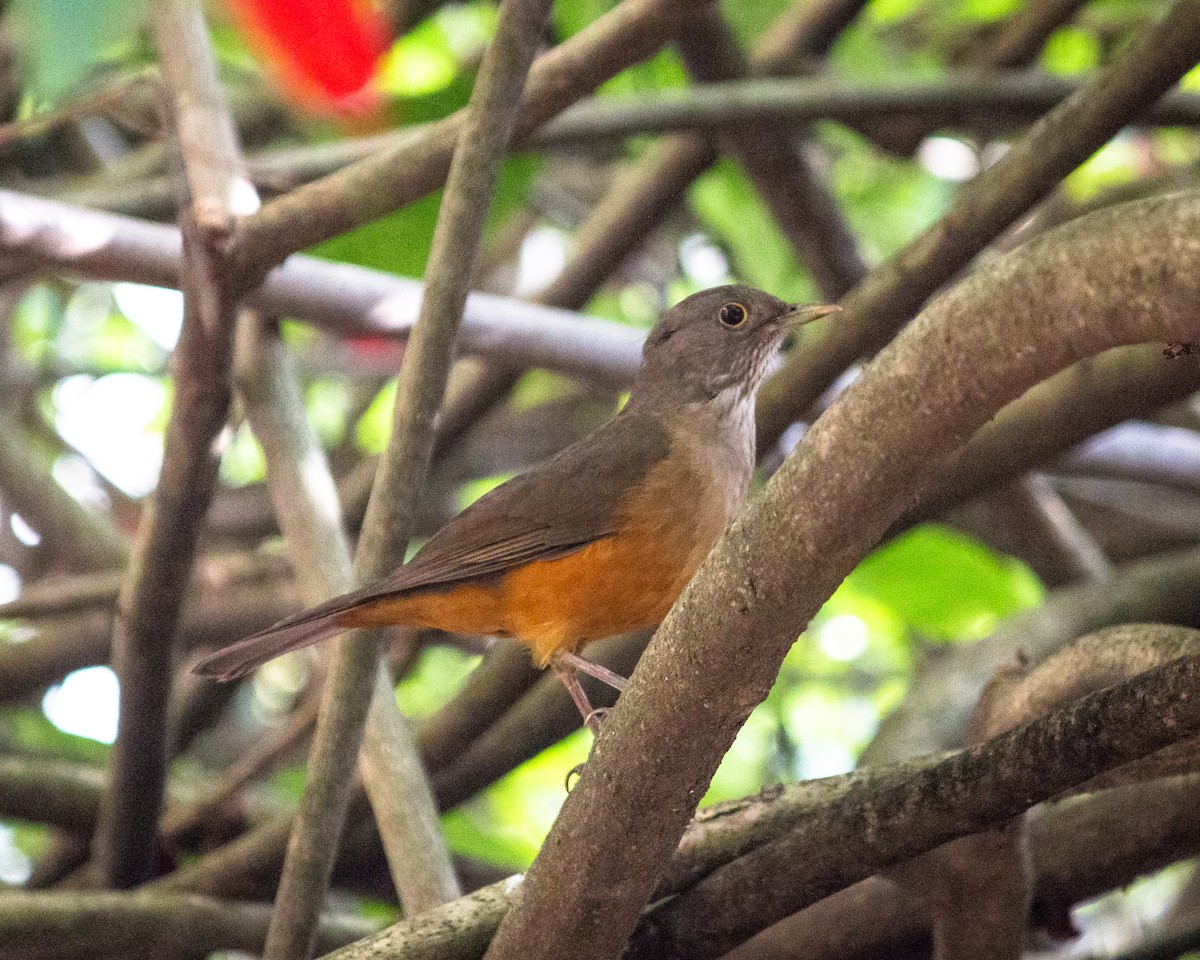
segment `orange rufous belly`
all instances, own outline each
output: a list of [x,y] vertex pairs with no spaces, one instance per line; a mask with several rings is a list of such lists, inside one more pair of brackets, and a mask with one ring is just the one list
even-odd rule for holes
[[672,550],[660,539],[637,534],[607,537],[561,558],[533,562],[482,582],[467,581],[447,588],[418,590],[379,599],[346,612],[337,621],[345,627],[400,625],[442,629],[450,632],[511,636],[530,646],[535,663],[543,667],[558,649],[574,650],[592,640],[638,628],[654,626],[663,618],[694,571],[681,550]]

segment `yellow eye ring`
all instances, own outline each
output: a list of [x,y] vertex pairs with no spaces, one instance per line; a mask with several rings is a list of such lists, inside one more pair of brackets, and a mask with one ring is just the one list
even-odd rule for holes
[[722,325],[732,329],[739,327],[745,323],[748,317],[748,312],[742,304],[734,302],[723,305],[718,312],[718,318]]

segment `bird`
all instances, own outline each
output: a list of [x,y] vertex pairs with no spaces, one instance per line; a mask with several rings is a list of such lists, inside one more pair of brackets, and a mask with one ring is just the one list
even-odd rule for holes
[[582,671],[622,692],[626,679],[580,656],[580,649],[595,639],[659,624],[720,536],[747,501],[755,457],[755,395],[785,337],[795,327],[840,310],[836,305],[796,305],[747,285],[724,285],[693,294],[665,311],[646,337],[642,360],[625,405],[606,424],[549,459],[487,492],[428,539],[409,561],[379,581],[299,613],[199,660],[193,670],[228,681],[280,655],[350,629],[398,626],[514,638],[529,647],[534,664],[557,673],[593,734],[604,713],[593,708],[577,676]]

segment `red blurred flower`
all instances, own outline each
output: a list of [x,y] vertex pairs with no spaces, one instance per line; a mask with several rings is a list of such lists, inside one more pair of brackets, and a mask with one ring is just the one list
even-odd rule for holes
[[377,61],[388,47],[388,33],[383,16],[354,0],[227,0],[231,9],[255,43],[263,49],[287,93],[311,108],[361,109],[369,95],[366,87],[374,72]]

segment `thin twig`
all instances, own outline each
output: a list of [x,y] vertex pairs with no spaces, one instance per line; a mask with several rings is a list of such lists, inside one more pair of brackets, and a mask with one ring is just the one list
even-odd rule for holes
[[[208,63],[192,59],[195,45],[208,43],[200,8],[186,0],[160,0],[155,7],[155,26],[163,71],[176,109],[172,118],[180,131],[182,147],[198,155],[188,160],[194,190],[203,181],[206,229],[187,209],[180,211],[184,235],[185,313],[182,332],[173,359],[175,399],[166,432],[163,466],[151,503],[145,512],[128,578],[122,586],[113,636],[113,661],[122,689],[118,739],[113,750],[109,791],[97,832],[96,855],[107,886],[126,887],[145,881],[151,874],[166,771],[167,719],[175,634],[200,529],[216,480],[220,449],[216,441],[224,425],[230,400],[233,304],[214,247],[232,219],[232,211],[209,187],[223,176],[232,179],[236,165],[236,136],[231,129],[214,141],[196,141],[196,131],[221,119],[202,106],[221,102],[222,94]],[[203,120],[183,116],[200,108]]]
[[[664,90],[653,98],[596,98],[574,106],[540,130],[533,143],[542,146],[649,133],[695,129],[727,141],[731,124],[797,125],[818,120],[831,120],[858,125],[883,117],[892,120],[915,116],[927,130],[948,129],[993,135],[1013,131],[1032,122],[1085,87],[1083,80],[1019,72],[982,77],[958,74],[931,81],[852,84],[834,77],[709,82],[702,86]],[[1139,103],[1129,121],[1151,125],[1200,126],[1200,95],[1176,92],[1155,103],[1149,100]]]

